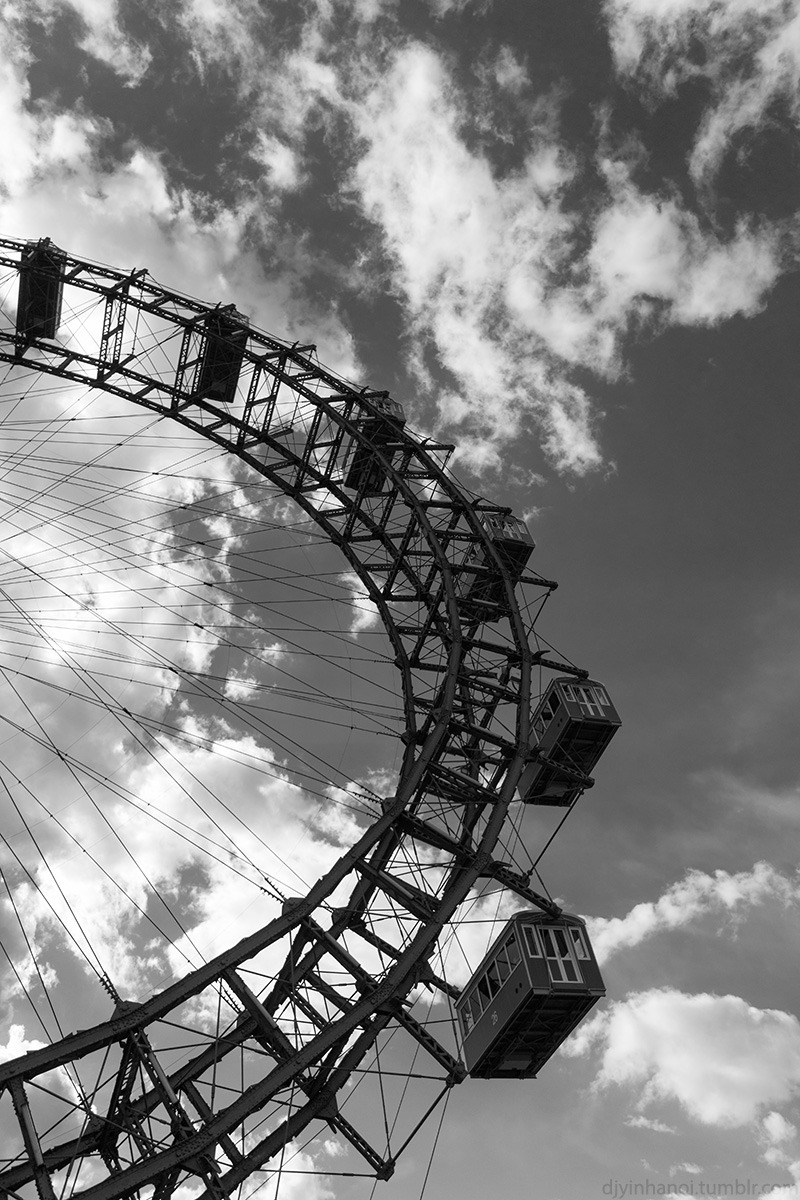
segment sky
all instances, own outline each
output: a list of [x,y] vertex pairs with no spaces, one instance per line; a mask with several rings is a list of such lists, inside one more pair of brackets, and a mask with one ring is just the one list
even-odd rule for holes
[[[535,1082],[468,1081],[454,1091],[429,1165],[433,1133],[414,1144],[376,1196],[445,1200],[476,1196],[574,1200],[674,1191],[800,1197],[800,1015],[797,994],[800,644],[797,441],[800,10],[794,0],[339,0],[178,0],[159,6],[125,0],[7,0],[0,8],[0,230],[10,238],[49,237],[72,253],[124,268],[146,267],[167,287],[236,306],[277,337],[316,343],[321,361],[347,377],[391,390],[415,428],[456,442],[455,470],[468,486],[524,515],[536,541],[535,569],[560,582],[541,626],[547,638],[606,684],[624,721],[586,794],[542,862],[547,885],[568,909],[587,917],[609,996]],[[265,623],[256,587],[244,607],[217,608],[214,634],[201,586],[226,584],[259,556],[258,539],[292,524],[277,500],[242,487],[232,468],[103,401],[91,411],[91,445],[113,428],[104,470],[151,482],[104,511],[126,529],[117,550],[132,567],[142,642],[159,645],[165,611],[187,632],[173,653],[184,670],[213,676],[233,701],[265,687],[263,671],[298,669],[290,647],[325,628],[367,679],[330,682],[331,694],[386,708],[383,740],[354,732],[341,752],[339,780],[392,778],[397,710],[379,665],[381,636],[356,587],[304,527],[271,553],[288,580],[313,569],[332,582],[324,597]],[[351,808],[315,805],[283,771],[288,739],[310,708],[285,694],[285,724],[213,727],[227,754],[203,757],[209,694],[187,697],[157,658],[107,682],[115,702],[182,723],[171,785],[156,757],[113,743],[115,777],[130,795],[178,816],[198,770],[211,793],[242,798],[241,859],[286,880],[317,877],[359,826]],[[87,797],[73,805],[74,836],[105,847],[109,867],[145,905],[149,887],[122,842],[170,896],[185,928],[170,952],[154,949],[128,909],[99,911],[91,872],[73,898],[95,950],[127,994],[230,939],[254,904],[252,877],[237,893],[225,868],[199,864],[133,820],[116,839]],[[22,726],[36,717],[95,768],[109,746],[88,705],[45,700],[43,687],[70,687],[53,590],[41,609],[49,650],[7,711]],[[8,903],[1,914],[18,971],[35,988],[34,957],[63,997],[81,986],[76,954],[42,898],[59,899],[39,867],[40,891],[19,882],[35,955],[26,955]],[[4,536],[5,549],[51,570],[58,533],[44,551],[33,524],[71,512],[69,483]],[[64,779],[42,745],[22,751],[10,732],[7,761],[51,803]],[[4,1011],[4,1058],[41,1042],[42,1031],[17,995]],[[98,609],[119,620],[106,538],[84,583]],[[356,1197],[358,1184],[334,1176],[288,1178],[281,1196]],[[41,844],[63,863],[70,853],[51,819],[41,818]],[[318,713],[319,751],[328,761],[343,739]],[[92,636],[109,661],[121,648],[108,624]],[[539,815],[524,824],[532,851],[545,836]],[[301,672],[305,692],[329,685],[310,665]],[[254,790],[248,761],[273,769]],[[320,1170],[337,1155],[308,1149]],[[63,409],[83,413],[83,400],[67,394]],[[20,828],[6,803],[12,844]],[[46,417],[44,390],[30,401]]]

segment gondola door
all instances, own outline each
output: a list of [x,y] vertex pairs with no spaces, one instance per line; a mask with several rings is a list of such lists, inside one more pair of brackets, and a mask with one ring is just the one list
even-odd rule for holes
[[550,977],[553,983],[584,983],[580,959],[589,959],[580,929],[575,929],[547,926],[541,926],[537,932],[539,933]]

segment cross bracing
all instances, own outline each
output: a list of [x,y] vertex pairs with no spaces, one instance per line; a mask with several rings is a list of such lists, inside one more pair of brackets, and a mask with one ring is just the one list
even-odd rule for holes
[[[291,498],[341,552],[379,613],[391,645],[402,704],[400,781],[352,846],[302,895],[287,896],[281,914],[137,1005],[124,1001],[111,980],[112,1016],[0,1065],[0,1086],[18,1122],[20,1151],[0,1169],[3,1194],[98,1198],[171,1195],[183,1180],[199,1182],[204,1197],[230,1196],[249,1176],[271,1166],[307,1131],[331,1129],[353,1149],[367,1174],[389,1177],[403,1138],[377,1147],[344,1110],[349,1088],[366,1063],[382,1088],[381,1055],[394,1037],[413,1044],[415,1070],[433,1086],[429,1110],[465,1074],[452,1024],[443,1032],[419,1019],[414,1006],[420,984],[450,999],[459,991],[433,963],[438,945],[468,897],[488,879],[553,915],[559,909],[501,849],[516,785],[528,758],[531,707],[549,672],[587,674],[558,659],[536,638],[535,619],[555,585],[532,572],[512,569],[487,531],[486,516],[509,512],[463,489],[447,467],[453,447],[418,436],[402,422],[380,424],[390,403],[387,394],[353,386],[318,364],[314,347],[289,344],[251,327],[240,314],[168,291],[143,271],[122,272],[63,254],[59,270],[66,303],[89,305],[80,339],[21,334],[13,304],[25,243],[3,238],[0,260],[8,286],[0,333],[0,359],[21,373],[34,372],[121,398],[212,443]],[[213,339],[236,346],[230,384],[209,386]],[[53,1120],[52,1073],[71,1080],[70,1117]],[[221,1014],[212,1035],[196,1022],[193,1006],[214,1003]],[[265,984],[258,965],[266,952],[278,953],[282,964]]]

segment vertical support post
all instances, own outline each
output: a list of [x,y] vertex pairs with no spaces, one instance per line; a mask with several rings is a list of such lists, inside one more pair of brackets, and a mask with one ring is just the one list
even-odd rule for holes
[[121,359],[122,343],[125,322],[129,281],[125,280],[122,284],[108,293],[106,297],[99,351],[99,360],[97,376],[97,382],[102,384],[118,365]]
[[17,1077],[12,1080],[9,1085],[13,1106],[18,1119],[25,1147],[34,1170],[34,1180],[40,1200],[56,1200],[49,1172],[45,1166],[43,1153],[28,1102],[23,1081]]

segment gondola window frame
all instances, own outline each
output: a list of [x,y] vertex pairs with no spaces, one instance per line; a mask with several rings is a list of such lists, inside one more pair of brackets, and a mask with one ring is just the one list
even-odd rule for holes
[[541,926],[539,930],[541,936],[545,959],[552,982],[575,984],[584,982],[576,950],[567,935],[567,931],[557,926]]

